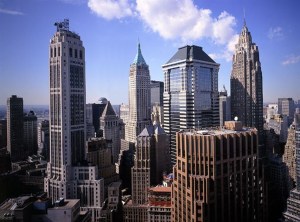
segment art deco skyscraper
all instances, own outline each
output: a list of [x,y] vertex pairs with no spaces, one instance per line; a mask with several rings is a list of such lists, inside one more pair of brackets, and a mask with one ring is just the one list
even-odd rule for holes
[[26,154],[23,149],[24,149],[23,144],[24,131],[23,128],[23,98],[20,98],[15,95],[12,95],[11,97],[7,99],[7,149],[10,153],[12,162],[19,161],[25,158],[26,158]]
[[125,132],[125,139],[130,142],[134,143],[136,142],[136,138],[142,131],[145,127],[150,124],[151,105],[150,88],[150,79],[149,68],[145,61],[141,52],[140,44],[138,44],[138,50],[135,58],[133,62],[130,67],[129,80],[129,120],[126,125]]
[[219,126],[219,120],[218,87],[218,77],[219,65],[204,52],[200,46],[190,45],[178,49],[176,53],[167,63],[163,65],[164,78],[164,129],[170,136],[170,150],[172,163],[175,164],[176,160],[176,132],[186,129],[204,127]]
[[92,212],[92,217],[94,221],[100,213],[102,203],[104,198],[103,179],[98,180],[98,171],[97,166],[87,166],[85,159],[85,126],[85,97],[86,93],[85,84],[85,50],[79,35],[73,32],[69,31],[69,21],[64,19],[64,22],[55,23],[57,30],[50,42],[49,56],[50,64],[50,161],[47,167],[47,176],[44,182],[45,190],[54,202],[62,197],[74,199],[78,198],[82,207],[89,208]]
[[231,76],[231,110],[232,118],[237,117],[239,121],[241,121],[244,126],[253,127],[257,128],[260,135],[263,131],[263,96],[262,75],[258,46],[252,42],[251,34],[248,29],[245,22],[239,37],[238,43],[235,47],[235,53],[233,56],[233,60]]

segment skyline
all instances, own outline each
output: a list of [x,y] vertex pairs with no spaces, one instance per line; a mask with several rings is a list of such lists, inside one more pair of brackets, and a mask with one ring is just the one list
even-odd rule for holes
[[0,26],[7,31],[4,35],[0,35],[0,73],[1,77],[0,86],[1,90],[0,105],[5,105],[7,100],[12,94],[24,98],[24,104],[33,105],[49,105],[49,70],[48,65],[49,41],[53,36],[56,30],[54,23],[68,17],[70,21],[70,30],[80,34],[86,53],[86,75],[87,103],[97,102],[100,97],[106,97],[113,104],[128,103],[128,82],[129,70],[136,54],[138,41],[140,42],[143,55],[149,67],[151,80],[163,81],[162,65],[168,61],[178,48],[190,44],[199,45],[220,65],[219,78],[219,90],[225,85],[230,92],[230,78],[234,41],[242,29],[245,11],[246,22],[254,42],[258,45],[262,69],[264,102],[277,102],[278,97],[291,97],[296,100],[300,99],[300,90],[297,84],[299,79],[300,57],[300,45],[295,44],[300,36],[297,9],[300,4],[295,0],[289,2],[279,1],[275,5],[268,1],[245,1],[238,5],[234,5],[232,0],[214,2],[204,1],[165,1],[161,4],[159,0],[145,1],[116,1],[74,0],[31,0],[26,2],[19,0],[2,0],[0,4]]

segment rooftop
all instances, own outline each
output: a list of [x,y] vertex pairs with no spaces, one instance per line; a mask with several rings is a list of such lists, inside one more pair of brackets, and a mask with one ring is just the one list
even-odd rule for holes
[[188,45],[178,49],[178,50],[175,54],[166,64],[168,64],[184,60],[198,60],[212,63],[216,63],[213,59],[208,56],[202,49],[203,48],[198,46],[192,45],[193,46]]
[[157,187],[153,187],[149,188],[149,191],[158,192],[165,192],[163,193],[170,192],[171,194],[172,188],[171,187],[159,186],[155,186]]

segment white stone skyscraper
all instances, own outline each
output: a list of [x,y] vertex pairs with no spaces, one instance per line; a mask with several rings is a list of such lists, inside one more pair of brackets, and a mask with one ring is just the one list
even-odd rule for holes
[[149,68],[144,59],[141,52],[140,44],[138,44],[138,50],[135,58],[133,62],[130,67],[129,80],[129,119],[126,124],[125,133],[125,139],[130,142],[134,143],[136,142],[136,138],[146,126],[150,124],[151,105],[150,76],[149,72]]
[[44,188],[53,202],[60,198],[75,199],[77,198],[81,200],[81,207],[92,209],[92,218],[97,219],[97,214],[100,215],[101,205],[104,199],[103,184],[103,179],[98,180],[98,173],[97,166],[87,166],[85,159],[85,97],[86,93],[85,84],[85,50],[79,35],[73,32],[69,31],[69,21],[66,19],[62,22],[55,23],[57,30],[50,42],[49,56],[50,74],[50,160],[47,167],[47,176],[45,179]]

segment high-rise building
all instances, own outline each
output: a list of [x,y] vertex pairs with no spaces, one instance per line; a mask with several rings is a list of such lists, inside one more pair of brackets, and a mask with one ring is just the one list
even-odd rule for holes
[[27,114],[24,114],[24,120],[23,118],[24,128],[24,135],[23,139],[24,151],[28,157],[34,154],[37,154],[38,145],[37,130],[37,117],[33,111],[31,111]]
[[164,121],[163,125],[165,130],[170,136],[170,151],[172,164],[175,164],[176,160],[176,132],[186,129],[204,127],[219,126],[218,79],[219,65],[204,52],[201,47],[193,45],[191,46],[187,45],[179,49],[171,59],[167,63],[163,65],[164,79]]
[[266,119],[265,117],[267,124],[271,118],[275,115],[278,114],[278,104],[268,104],[267,106],[266,117]]
[[122,119],[124,124],[127,124],[129,120],[129,105],[123,104],[123,102],[120,106],[120,119]]
[[129,80],[129,120],[126,124],[125,133],[125,139],[130,142],[134,143],[136,142],[136,138],[145,127],[150,124],[151,105],[150,76],[149,72],[149,68],[145,61],[141,52],[140,44],[138,44],[138,50],[135,58],[133,62],[130,67]]
[[107,140],[111,140],[112,142],[112,153],[113,163],[117,162],[120,151],[121,142],[120,133],[120,120],[118,116],[116,114],[110,102],[108,101],[102,114],[100,118],[100,129],[102,130],[103,134],[103,138]]
[[16,95],[12,95],[11,97],[7,99],[7,149],[10,153],[11,157],[11,161],[14,162],[19,161],[26,158],[26,154],[23,149],[23,138],[24,134],[23,117],[23,98],[17,97]]
[[294,119],[295,131],[295,141],[296,167],[296,188],[290,191],[290,195],[287,201],[287,210],[284,214],[285,220],[287,222],[299,222],[300,220],[300,112],[296,111]]
[[45,158],[48,162],[50,158],[49,156],[50,152],[49,128],[49,120],[44,120],[38,124],[38,154],[39,154],[45,157]]
[[289,126],[293,121],[294,117],[295,105],[294,100],[291,98],[278,98],[278,114],[286,115],[287,116],[289,121]]
[[225,85],[223,89],[219,94],[219,108],[220,122],[220,126],[223,126],[225,121],[230,121],[231,119],[231,113],[230,100],[230,96],[228,96],[227,91],[225,87]]
[[258,139],[257,130],[252,128],[242,128],[241,122],[230,121],[225,123],[224,128],[217,129],[189,130],[181,131],[176,134],[177,144],[177,155],[176,164],[173,169],[174,175],[172,198],[172,221],[196,221],[200,222],[247,221],[263,221],[262,214],[261,180],[261,176],[259,173],[257,152],[258,144]]
[[93,221],[98,221],[100,216],[101,207],[104,199],[104,184],[103,179],[98,179],[98,170],[97,166],[88,166],[85,157],[85,142],[86,134],[85,129],[86,125],[85,118],[86,106],[85,99],[86,94],[85,83],[85,50],[79,35],[69,30],[69,20],[65,19],[64,21],[55,23],[57,30],[50,42],[49,52],[50,68],[50,160],[47,167],[47,176],[44,181],[44,188],[53,202],[61,198],[80,199],[80,204],[82,208],[91,210]]
[[151,80],[150,84],[151,92],[151,106],[157,105],[162,106],[163,106],[163,97],[164,87],[164,83],[160,81],[157,81]]
[[6,147],[7,145],[7,120],[5,119],[1,120],[0,121],[0,148]]
[[[241,121],[244,126],[255,127],[258,131],[259,135],[263,135],[263,94],[262,75],[258,46],[252,42],[251,34],[248,29],[245,22],[240,35],[238,42],[235,47],[235,53],[233,56],[232,68],[230,84],[231,84],[231,111],[232,119],[238,116],[238,120]],[[260,137],[261,141],[263,139]]]
[[107,102],[106,98],[101,97],[103,98],[100,99],[101,103],[98,103],[86,104],[86,131],[87,139],[95,136],[95,134],[98,136],[102,136],[102,132],[100,132],[100,123],[99,118],[100,118],[105,107]]

